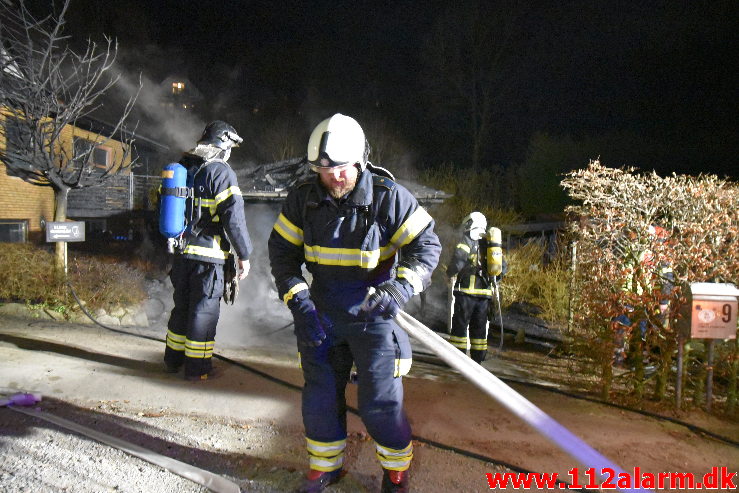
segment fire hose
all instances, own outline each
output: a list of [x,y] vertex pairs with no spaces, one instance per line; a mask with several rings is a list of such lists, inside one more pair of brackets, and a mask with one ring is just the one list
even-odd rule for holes
[[[470,359],[430,329],[414,318],[400,310],[395,320],[407,333],[436,354],[444,361],[459,372],[472,383],[529,425],[585,467],[593,467],[597,474],[605,479],[603,471],[609,468],[617,475],[625,474],[623,470],[590,446],[480,365]],[[632,491],[650,491],[642,489],[633,489]]]
[[504,330],[503,323],[501,302],[500,295],[499,286],[495,276],[493,276],[492,280],[493,282],[495,293],[499,319],[500,329],[500,334],[499,349],[501,352],[503,348],[504,334]]
[[0,401],[0,405],[29,416],[35,417],[83,435],[137,457],[167,470],[203,486],[216,493],[237,493],[241,491],[237,484],[227,479],[210,472],[157,453],[153,451],[104,433],[40,410],[23,409],[23,406],[32,406],[41,400],[40,394],[30,393],[20,393]]
[[454,291],[454,287],[456,283],[457,276],[455,275],[450,277],[448,296],[449,314],[447,332],[449,334],[451,334],[453,325],[454,311],[455,300]]

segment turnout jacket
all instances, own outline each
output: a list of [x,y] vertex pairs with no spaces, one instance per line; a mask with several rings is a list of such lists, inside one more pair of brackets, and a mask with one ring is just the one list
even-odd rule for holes
[[[359,176],[354,190],[340,200],[333,199],[321,184],[318,176],[299,185],[289,193],[268,241],[270,262],[280,298],[290,307],[309,296],[320,311],[331,314],[338,319],[351,320],[356,316],[369,288],[395,277],[400,281],[410,283],[416,295],[429,284],[431,273],[438,263],[441,247],[437,235],[433,232],[434,221],[407,189],[385,176],[378,175],[366,169]],[[312,285],[308,286],[301,269],[303,263],[312,276]]]
[[[479,297],[492,298],[492,280],[488,274],[487,255],[488,240],[484,237],[479,240],[473,240],[468,234],[464,234],[461,241],[457,244],[451,261],[447,269],[447,276],[451,277],[456,275],[457,279],[453,288],[453,292]],[[507,272],[507,264],[504,258],[502,272],[499,278]]]
[[639,295],[659,289],[660,293],[660,303],[667,303],[674,288],[675,275],[669,262],[649,249],[630,253],[625,258],[623,270],[626,275],[622,285],[622,291],[629,292]]
[[247,260],[252,250],[252,246],[246,224],[243,200],[236,176],[231,167],[224,161],[216,159],[205,162],[197,156],[185,155],[182,160],[184,165],[188,168],[188,174],[193,174],[194,200],[187,200],[186,217],[193,218],[185,234],[187,244],[182,253],[185,258],[223,265],[232,247],[240,259]]

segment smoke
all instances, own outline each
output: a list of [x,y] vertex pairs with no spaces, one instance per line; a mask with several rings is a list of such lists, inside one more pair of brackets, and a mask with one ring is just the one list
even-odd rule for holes
[[279,213],[279,204],[246,204],[246,216],[248,227],[254,250],[250,258],[251,269],[247,278],[240,283],[239,294],[234,305],[222,305],[216,340],[220,343],[236,346],[257,347],[268,345],[274,349],[295,350],[295,345],[292,326],[285,327],[293,321],[290,312],[279,299],[270,269],[267,247],[268,238]]
[[[287,327],[292,321],[289,311],[279,300],[270,270],[267,248],[267,240],[279,213],[279,205],[261,204],[248,204],[245,209],[247,225],[254,249],[250,258],[251,272],[240,284],[240,291],[234,306],[222,304],[216,339],[218,344],[252,347],[281,345],[285,350],[294,351],[295,345],[292,326]],[[115,96],[121,103],[139,92],[135,108],[131,118],[132,123],[138,120],[137,133],[167,146],[178,154],[193,147],[205,125],[204,121],[192,112],[173,111],[167,107],[169,87],[164,87],[145,76],[130,72],[121,71]]]
[[120,72],[120,77],[117,86],[119,98],[126,99],[135,94],[139,89],[139,81],[141,81],[141,88],[130,120],[134,121],[138,120],[138,133],[163,144],[178,152],[192,148],[195,142],[200,135],[205,124],[198,116],[190,112],[178,111],[176,114],[166,106],[165,92],[170,89],[163,87],[143,75]]

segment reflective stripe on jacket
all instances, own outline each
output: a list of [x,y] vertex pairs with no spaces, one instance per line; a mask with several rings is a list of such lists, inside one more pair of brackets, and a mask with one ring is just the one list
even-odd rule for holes
[[466,233],[463,237],[457,245],[447,271],[449,277],[456,275],[457,279],[453,289],[454,293],[461,293],[473,296],[484,297],[492,297],[491,283],[487,275],[486,241],[483,239],[475,241]]
[[[219,160],[210,160],[194,176],[193,184],[195,197],[192,203],[200,212],[200,219],[195,226],[196,229],[203,228],[197,235],[193,235],[189,228],[185,234],[187,244],[182,254],[185,258],[207,262],[223,264],[230,250],[232,245],[238,257],[245,260],[249,258],[252,247],[246,224],[243,199],[237,181],[236,175],[226,162]],[[190,204],[186,213],[190,215]]]
[[[308,292],[320,310],[331,313],[356,315],[369,287],[378,285],[396,275],[395,270],[398,254],[402,252],[403,263],[416,261],[431,272],[437,265],[441,247],[433,228],[434,220],[418,203],[410,192],[390,179],[365,170],[359,176],[354,190],[342,200],[334,200],[321,185],[317,176],[291,190],[269,238],[269,253],[272,270],[280,298],[286,303],[296,296],[307,296]],[[302,275],[301,267],[304,263],[314,279],[310,288]],[[416,281],[408,268],[397,274],[412,284]]]

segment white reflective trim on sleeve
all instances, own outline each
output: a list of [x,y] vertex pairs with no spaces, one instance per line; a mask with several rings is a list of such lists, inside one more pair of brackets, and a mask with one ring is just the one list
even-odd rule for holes
[[397,277],[407,280],[411,285],[415,294],[420,294],[423,290],[423,282],[420,276],[413,270],[407,267],[399,267],[397,273]]
[[382,248],[381,259],[384,260],[393,256],[395,252],[415,239],[417,235],[427,227],[433,220],[426,210],[419,206],[403,224],[399,227],[386,246]]
[[464,251],[469,254],[470,253],[470,249],[469,246],[463,243],[458,243],[460,244],[457,244],[456,248]]

